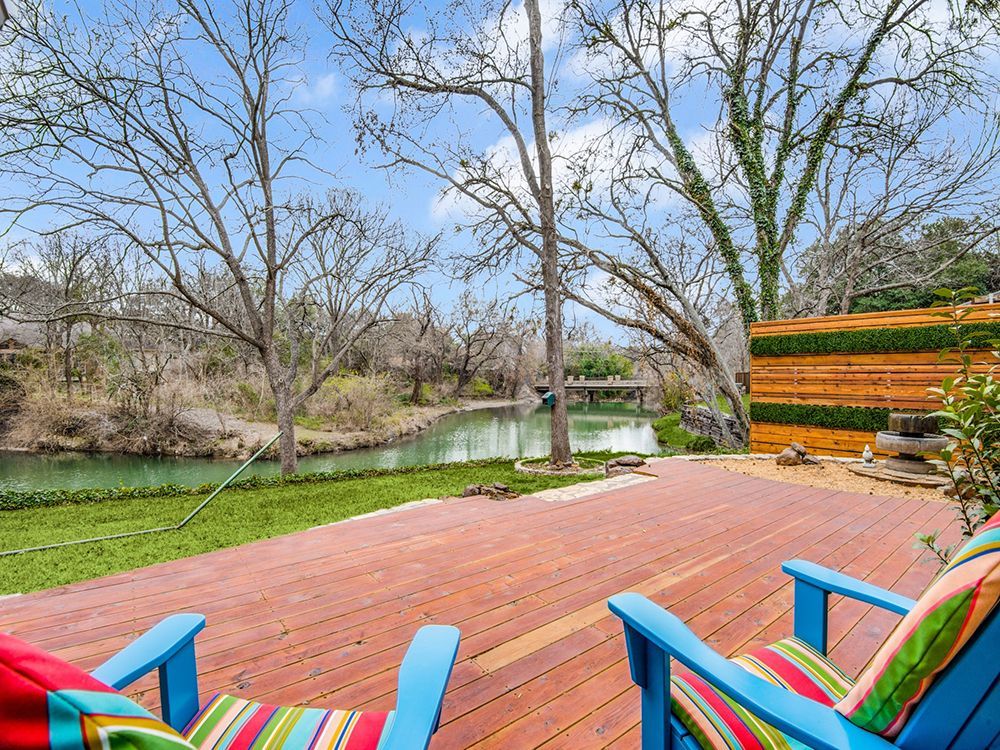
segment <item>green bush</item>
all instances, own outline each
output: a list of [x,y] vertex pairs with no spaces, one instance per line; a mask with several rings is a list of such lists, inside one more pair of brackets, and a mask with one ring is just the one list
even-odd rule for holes
[[814,426],[833,429],[847,429],[868,432],[876,432],[887,429],[889,412],[893,411],[887,408],[785,403],[750,402],[750,420],[756,422]]
[[660,408],[665,413],[677,411],[694,399],[693,391],[687,382],[675,372],[662,380],[660,385],[661,389]]
[[609,376],[620,376],[627,379],[633,375],[633,364],[629,359],[621,354],[612,351],[606,347],[579,349],[571,353],[568,373],[583,376],[587,378],[605,378]]
[[799,354],[864,353],[887,352],[936,351],[954,346],[956,337],[967,338],[974,333],[1000,338],[1000,322],[986,322],[978,324],[960,324],[957,333],[953,326],[947,325],[812,332],[752,337],[750,344],[751,354],[758,356],[775,356]]
[[[981,326],[969,326],[963,323],[971,311],[964,303],[974,296],[974,289],[967,288],[954,291],[942,288],[934,293],[943,299],[937,306],[948,307],[942,316],[950,318],[954,342],[942,350],[939,360],[955,365],[955,373],[943,380],[940,388],[929,389],[941,408],[933,414],[939,418],[942,433],[950,439],[948,445],[938,453],[952,482],[953,498],[964,542],[1000,510],[1000,368],[1000,339],[989,338]],[[938,531],[917,535],[918,542],[936,554],[942,564],[947,563],[957,544],[941,547],[938,542]],[[990,350],[987,358],[977,362],[973,354],[987,344]],[[976,372],[977,365],[986,367],[986,372]]]
[[474,396],[479,397],[490,397],[494,395],[494,390],[490,384],[486,380],[476,377],[471,384],[471,391]]
[[717,446],[714,440],[710,437],[702,435],[694,435],[685,445],[685,449],[693,453],[708,453],[716,450]]

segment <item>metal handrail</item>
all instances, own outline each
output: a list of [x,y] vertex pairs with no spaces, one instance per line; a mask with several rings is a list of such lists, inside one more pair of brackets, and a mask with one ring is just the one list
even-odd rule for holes
[[1,557],[83,544],[169,531],[180,530],[208,505],[213,499],[280,438],[283,433],[279,432],[267,443],[257,451],[179,523],[175,525],[82,539],[0,552]]

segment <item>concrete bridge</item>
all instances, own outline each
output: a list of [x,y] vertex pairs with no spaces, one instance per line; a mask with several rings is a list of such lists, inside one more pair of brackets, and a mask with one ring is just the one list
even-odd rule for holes
[[[639,379],[624,379],[619,376],[602,378],[590,378],[567,376],[565,386],[568,392],[579,391],[586,393],[588,401],[593,402],[598,391],[625,391],[642,406],[644,404],[645,394],[648,389],[654,387],[655,382]],[[537,392],[542,394],[550,390],[549,382],[535,382],[534,387]]]

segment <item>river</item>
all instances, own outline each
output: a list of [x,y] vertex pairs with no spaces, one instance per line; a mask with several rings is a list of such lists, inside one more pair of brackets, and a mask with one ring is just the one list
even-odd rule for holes
[[[549,407],[529,404],[460,412],[441,418],[425,431],[385,446],[303,457],[298,464],[302,472],[355,468],[390,467],[450,462],[500,456],[515,457],[544,455],[548,452],[549,430]],[[194,485],[225,480],[240,463],[228,460],[77,453],[40,454],[0,451],[0,489],[81,488],[152,485],[168,483]],[[610,449],[654,454],[660,450],[650,424],[654,416],[632,404],[610,403],[574,403],[569,406],[570,436],[574,451]],[[278,470],[277,461],[257,461],[244,474],[275,474]]]

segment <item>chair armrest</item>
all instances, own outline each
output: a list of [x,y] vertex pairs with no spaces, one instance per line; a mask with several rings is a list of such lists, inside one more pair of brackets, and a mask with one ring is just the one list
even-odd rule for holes
[[[662,663],[663,673],[653,678],[669,684],[669,662],[666,657],[672,657],[762,719],[786,734],[817,750],[890,750],[893,746],[881,737],[861,729],[828,707],[761,679],[724,658],[705,644],[679,619],[639,594],[626,592],[609,599],[609,608],[625,622],[633,679],[644,691],[656,689],[645,665]],[[650,659],[650,650],[663,654]],[[645,734],[646,712],[643,719]]]
[[803,581],[827,592],[834,593],[877,606],[900,615],[906,615],[915,604],[915,600],[814,563],[802,560],[791,560],[782,564],[782,571],[790,575],[798,581]]
[[813,563],[801,560],[793,560],[782,563],[782,570],[795,578],[793,631],[796,636],[824,654],[827,650],[828,630],[828,599],[830,593],[841,594],[850,598],[874,605],[897,614],[905,615],[914,606],[915,601],[874,585]]
[[199,709],[196,666],[194,648],[194,638],[205,626],[205,616],[198,614],[180,614],[167,617],[94,670],[92,676],[117,690],[122,689],[154,669],[158,669],[163,719],[177,731],[183,728]]
[[429,625],[420,628],[407,650],[399,670],[396,710],[388,730],[379,745],[378,750],[414,750],[426,748],[439,723],[441,707],[457,654],[461,632],[453,626]]

